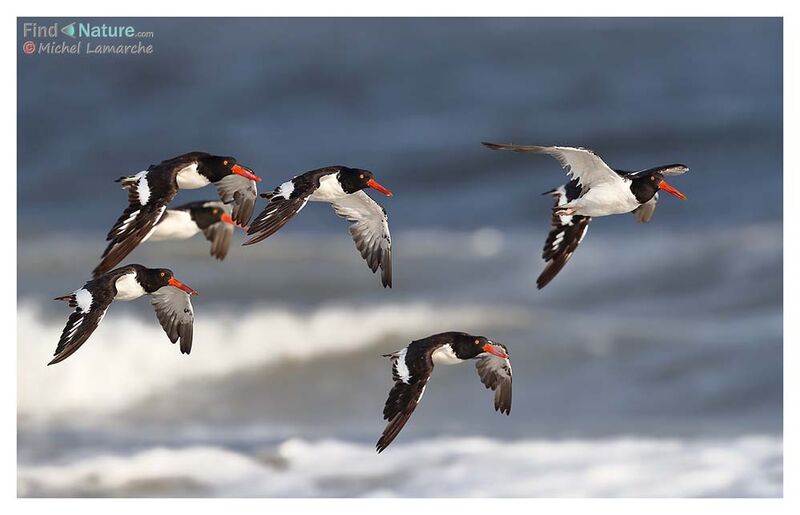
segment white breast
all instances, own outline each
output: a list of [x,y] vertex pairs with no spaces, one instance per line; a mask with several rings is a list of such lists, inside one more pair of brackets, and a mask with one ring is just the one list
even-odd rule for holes
[[199,227],[191,218],[190,214],[186,211],[174,210],[168,210],[163,220],[155,226],[153,230],[146,239],[152,241],[177,240],[187,239],[192,237],[200,231]]
[[196,162],[187,166],[178,172],[176,178],[179,188],[184,189],[197,189],[206,186],[210,181],[203,175],[198,172],[197,168],[198,166]]
[[135,272],[130,272],[117,279],[115,283],[117,293],[114,299],[126,301],[138,298],[146,294],[144,290],[137,281]]
[[620,183],[601,184],[591,188],[588,192],[575,202],[576,213],[581,215],[594,217],[615,214],[627,213],[635,209],[640,205],[630,189],[630,180]]
[[460,363],[463,361],[457,357],[452,348],[449,344],[448,345],[444,345],[436,349],[432,354],[432,360],[434,364],[439,365],[450,365]]
[[310,201],[325,202],[332,202],[347,195],[343,190],[338,179],[338,173],[327,175],[321,178],[320,185],[309,198]]

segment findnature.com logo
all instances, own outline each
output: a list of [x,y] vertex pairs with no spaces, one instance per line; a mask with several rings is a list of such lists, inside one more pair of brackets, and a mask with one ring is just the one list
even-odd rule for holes
[[[89,41],[81,41],[81,39],[146,39],[154,37],[154,33],[150,31],[138,31],[134,26],[123,24],[116,25],[103,23],[99,24],[90,22],[72,22],[65,25],[57,22],[50,24],[42,24],[35,22],[24,22],[22,26],[23,37],[27,39],[23,45],[23,53],[30,54],[153,54],[153,45],[139,41],[135,44],[125,43],[108,44]],[[36,43],[31,39],[48,39],[53,40],[58,39],[60,34],[76,41],[71,43],[67,40],[57,41],[48,41]]]

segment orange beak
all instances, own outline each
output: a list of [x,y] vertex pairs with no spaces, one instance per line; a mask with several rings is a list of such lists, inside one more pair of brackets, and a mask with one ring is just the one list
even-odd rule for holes
[[235,226],[237,225],[236,223],[228,213],[223,213],[221,216],[221,221]]
[[253,173],[251,169],[235,164],[232,168],[232,172],[236,174],[257,182],[261,182],[261,178]]
[[504,359],[509,357],[502,349],[491,344],[487,344],[483,346],[483,351],[494,355]]
[[180,289],[190,295],[197,295],[198,293],[189,286],[184,284],[173,277],[169,279],[168,284],[179,289]]
[[682,200],[687,200],[687,197],[682,193],[667,183],[663,180],[658,185],[659,189],[663,190],[673,195]]
[[393,196],[392,192],[387,189],[373,179],[371,179],[367,182],[367,186],[380,192],[387,196]]

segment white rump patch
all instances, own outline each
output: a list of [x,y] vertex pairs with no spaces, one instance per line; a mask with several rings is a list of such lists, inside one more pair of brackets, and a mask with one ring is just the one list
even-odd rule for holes
[[294,183],[291,181],[286,181],[279,186],[277,194],[283,197],[288,200],[294,190]]
[[407,347],[397,353],[397,357],[395,361],[395,369],[401,381],[406,384],[409,384],[410,378],[410,372],[406,363]]
[[93,297],[90,291],[83,288],[78,290],[73,294],[75,294],[77,306],[82,312],[87,313],[90,311],[92,303]]
[[137,193],[139,198],[139,202],[142,206],[146,205],[149,200],[150,196],[150,190],[148,182],[146,176],[148,171],[143,171],[135,175],[137,179]]

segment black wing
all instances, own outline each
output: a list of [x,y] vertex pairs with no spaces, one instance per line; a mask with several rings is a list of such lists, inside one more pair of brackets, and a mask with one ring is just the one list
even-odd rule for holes
[[242,226],[246,226],[249,222],[254,210],[257,193],[256,182],[236,174],[231,174],[214,183],[222,202],[233,205],[231,216],[236,223]]
[[307,196],[301,197],[289,197],[288,199],[283,196],[272,193],[262,195],[262,197],[269,199],[269,202],[262,212],[255,219],[248,229],[248,235],[254,235],[242,245],[250,245],[262,241],[276,232],[282,227],[307,204]]
[[[483,384],[495,392],[494,404],[495,410],[501,413],[510,414],[512,398],[512,370],[509,358],[503,358],[487,353],[479,355],[476,359],[476,368],[479,376]],[[504,345],[495,343],[494,345],[501,347],[508,355],[508,351]]]
[[385,356],[392,359],[392,373],[395,383],[391,389],[383,410],[383,418],[389,421],[375,446],[378,453],[386,449],[406,424],[423,396],[428,381],[433,369],[432,353],[439,345],[431,346],[415,345],[413,341],[410,346],[402,350]]
[[149,180],[148,175],[155,172],[151,169],[129,177],[123,177],[118,180],[128,192],[128,206],[109,232],[106,239],[110,242],[104,252],[101,261],[93,271],[93,276],[96,277],[109,271],[120,262],[147,237],[164,214],[167,205],[175,195],[177,189],[173,188],[164,194],[160,195],[153,191],[153,181]]
[[180,338],[180,349],[182,353],[189,354],[192,346],[194,314],[189,295],[182,291],[171,286],[165,286],[151,294],[151,302],[155,310],[157,319],[173,344]]
[[70,316],[62,333],[52,360],[47,365],[51,365],[63,361],[80,348],[97,328],[113,299],[115,291],[107,292],[99,288],[95,289],[91,287],[104,279],[91,281],[82,288],[70,294],[54,299],[68,302],[70,307],[76,309]]
[[382,285],[391,288],[392,282],[391,238],[388,223],[388,217],[384,209],[363,191],[358,191],[332,203],[333,208],[337,215],[347,220],[350,224],[349,230],[358,250],[374,273],[380,267],[382,271],[381,277]]
[[[542,256],[546,263],[545,268],[537,279],[537,288],[542,289],[553,279],[570,259],[585,235],[592,217],[578,215],[560,216],[553,213],[551,221],[551,229],[544,246]],[[554,209],[579,197],[581,193],[581,189],[576,179],[567,184],[546,193],[552,195],[555,200]]]

